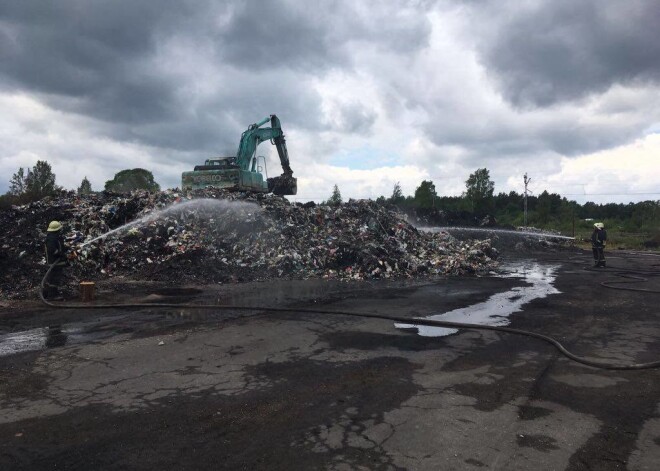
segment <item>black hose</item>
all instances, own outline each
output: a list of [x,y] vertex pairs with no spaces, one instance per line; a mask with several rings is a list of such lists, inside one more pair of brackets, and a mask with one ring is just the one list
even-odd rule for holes
[[655,293],[660,294],[660,290],[655,290],[639,288],[634,288],[619,286],[615,286],[615,284],[637,283],[644,282],[649,282],[648,278],[620,272],[617,272],[613,275],[629,279],[627,280],[613,280],[600,282],[600,285],[608,288],[622,290],[643,292],[650,293]]
[[316,309],[307,309],[285,308],[238,306],[211,304],[143,303],[113,304],[97,304],[93,305],[81,304],[57,304],[47,301],[43,294],[45,286],[45,281],[55,265],[51,265],[42,280],[39,294],[42,301],[45,305],[56,308],[79,309],[156,308],[173,308],[206,309],[243,311],[256,311],[282,313],[319,314],[379,319],[412,325],[477,330],[488,330],[532,337],[546,342],[552,345],[564,356],[576,362],[592,367],[611,370],[640,370],[660,367],[660,361],[635,364],[620,364],[588,359],[574,354],[567,350],[560,342],[553,338],[539,333],[506,327],[414,318],[410,318],[370,313],[360,313],[345,311],[332,311]]
[[631,291],[660,294],[660,290],[625,287],[616,285],[635,283],[648,282],[650,277],[660,276],[660,271],[640,270],[633,270],[610,266],[606,268],[584,268],[585,271],[603,272],[617,277],[626,278],[626,280],[607,280],[599,283],[601,286],[612,289]]

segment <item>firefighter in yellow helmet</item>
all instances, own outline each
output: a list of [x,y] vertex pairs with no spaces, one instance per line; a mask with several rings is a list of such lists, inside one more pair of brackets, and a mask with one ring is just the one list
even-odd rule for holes
[[49,266],[53,266],[49,275],[45,282],[44,298],[50,299],[61,300],[62,298],[59,292],[62,282],[64,267],[68,266],[67,253],[67,249],[64,243],[63,232],[63,225],[58,221],[51,221],[48,226],[45,244],[46,259]]
[[605,267],[606,265],[604,254],[604,250],[606,243],[607,238],[607,234],[605,229],[604,224],[599,222],[594,224],[594,230],[591,237],[592,246],[592,250],[594,258],[594,267]]

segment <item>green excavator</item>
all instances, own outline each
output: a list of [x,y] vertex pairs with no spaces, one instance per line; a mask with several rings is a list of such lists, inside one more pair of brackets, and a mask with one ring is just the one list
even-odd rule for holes
[[[271,115],[259,122],[251,125],[242,133],[236,157],[220,157],[206,160],[204,165],[195,166],[193,171],[182,172],[182,189],[199,189],[209,187],[214,187],[238,191],[269,192],[279,195],[295,195],[297,191],[297,179],[292,176],[293,172],[290,166],[288,154],[283,132],[279,120],[276,115]],[[259,144],[268,140],[276,146],[283,172],[281,176],[264,179],[263,171],[266,167],[265,157],[255,155]],[[271,127],[260,127],[269,122]]]

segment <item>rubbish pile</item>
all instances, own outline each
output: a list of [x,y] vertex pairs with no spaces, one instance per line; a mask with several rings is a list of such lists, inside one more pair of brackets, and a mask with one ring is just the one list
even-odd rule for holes
[[58,220],[64,224],[67,244],[76,255],[68,271],[72,279],[100,280],[112,277],[182,283],[208,283],[248,281],[275,278],[327,278],[354,280],[485,273],[496,266],[497,252],[488,241],[459,241],[447,233],[423,233],[407,223],[400,213],[368,200],[353,201],[337,206],[294,203],[274,195],[226,192],[213,188],[184,194],[173,190],[155,193],[137,192],[127,195],[104,193],[81,196],[70,193],[58,198],[49,198],[0,212],[0,221],[4,230],[0,235],[0,299],[32,297],[47,268],[42,247],[49,220]]

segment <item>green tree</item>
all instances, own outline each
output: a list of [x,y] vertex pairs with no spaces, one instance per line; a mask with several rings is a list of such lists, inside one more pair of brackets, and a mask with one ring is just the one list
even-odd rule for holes
[[414,198],[414,203],[416,207],[423,208],[430,208],[435,207],[435,200],[437,197],[436,190],[434,185],[431,181],[423,180],[420,185],[415,191]]
[[400,182],[398,182],[394,185],[392,194],[390,198],[389,199],[389,203],[397,205],[401,205],[405,200],[405,198],[403,194],[401,189]]
[[489,171],[485,168],[481,168],[472,173],[466,181],[466,189],[465,196],[470,201],[475,214],[484,214],[492,209],[493,203],[494,182],[490,178]]
[[26,191],[26,177],[24,169],[21,166],[18,171],[11,177],[10,183],[9,194],[14,196],[18,196],[23,195]]
[[52,195],[61,188],[56,186],[55,181],[56,177],[52,170],[51,166],[48,162],[39,160],[31,170],[29,170],[25,178],[25,192],[29,195],[31,200],[36,200]]
[[635,226],[641,230],[647,230],[653,228],[657,228],[657,209],[658,205],[657,202],[649,201],[643,201],[635,204],[635,208],[631,216],[631,220],[635,225]]
[[86,195],[92,193],[92,189],[90,181],[88,180],[86,176],[85,176],[82,181],[80,186],[76,192],[80,195]]
[[539,196],[537,201],[536,210],[536,224],[542,227],[546,227],[550,221],[552,210],[551,201],[547,190],[544,190]]
[[332,194],[328,200],[327,199],[326,204],[330,205],[335,206],[341,205],[342,201],[342,199],[340,191],[337,184],[335,184],[333,188],[333,190]]
[[137,190],[160,191],[160,186],[155,181],[152,172],[146,170],[141,168],[137,168],[133,169],[127,169],[116,173],[113,179],[105,182],[105,190],[110,191],[123,193]]

